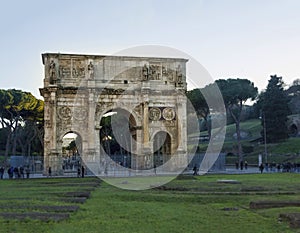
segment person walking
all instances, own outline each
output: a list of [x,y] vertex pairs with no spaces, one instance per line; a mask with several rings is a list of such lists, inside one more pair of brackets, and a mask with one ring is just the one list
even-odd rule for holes
[[26,178],[29,179],[30,175],[30,170],[29,165],[28,165],[25,170],[26,174]]
[[77,177],[79,178],[81,175],[81,170],[80,166],[78,166],[77,171]]
[[247,170],[248,166],[248,162],[246,160],[244,163],[245,170]]
[[264,166],[262,162],[259,167],[259,169],[262,175],[264,168]]
[[196,165],[196,163],[193,169],[193,175],[195,175],[193,176],[198,175],[198,169]]
[[52,175],[52,170],[50,166],[49,165],[48,172],[48,176],[51,177]]
[[85,168],[82,164],[81,171],[81,177],[84,178],[85,172]]
[[3,179],[4,171],[5,170],[4,167],[0,167],[0,179]]

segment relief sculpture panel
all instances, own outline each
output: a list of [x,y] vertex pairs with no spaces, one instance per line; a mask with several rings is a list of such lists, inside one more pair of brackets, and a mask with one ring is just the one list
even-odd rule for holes
[[67,79],[69,78],[80,79],[85,78],[85,71],[86,67],[85,60],[77,59],[61,59],[60,61],[59,72],[60,76],[62,79],[67,78]]

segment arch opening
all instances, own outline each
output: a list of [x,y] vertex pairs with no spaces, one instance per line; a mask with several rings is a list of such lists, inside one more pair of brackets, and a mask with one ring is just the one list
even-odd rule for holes
[[[113,166],[113,162],[121,166],[128,168],[132,168],[132,157],[136,148],[136,123],[135,119],[133,115],[127,111],[123,109],[117,108],[118,109],[113,109],[105,113],[102,117],[100,121],[100,131],[99,135],[100,139],[100,154],[105,154],[108,156],[101,156],[102,158],[101,162],[105,164],[106,170],[108,166]],[[104,158],[110,158],[112,161],[106,161],[108,160]]]
[[153,166],[156,167],[160,166],[167,162],[171,157],[172,151],[172,147],[171,138],[170,134],[164,131],[159,131],[161,132],[156,133],[153,140]]
[[82,151],[82,140],[81,136],[77,133],[76,132],[70,131],[63,136],[62,141],[62,168],[64,172],[73,171],[79,170],[77,169],[80,168],[82,163],[81,159]]

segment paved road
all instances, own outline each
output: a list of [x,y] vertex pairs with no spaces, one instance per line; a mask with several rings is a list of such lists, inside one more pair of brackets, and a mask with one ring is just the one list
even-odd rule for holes
[[[139,176],[144,176],[165,175],[174,175],[174,173],[169,173],[157,171],[157,175],[152,171],[145,171],[136,173],[132,172],[129,172],[125,169],[122,170],[108,171],[107,177],[118,177]],[[211,171],[207,173],[212,174],[251,174],[260,173],[258,167],[248,167],[248,169],[242,169],[244,170],[237,169],[232,166],[228,166],[227,165],[226,170],[218,171]],[[37,174],[30,174],[30,178],[47,178],[47,176],[45,176],[40,173],[35,173]],[[77,177],[77,172],[73,172],[75,173],[70,173],[66,174],[63,176],[55,176],[58,177]],[[184,172],[184,174],[191,174],[193,173],[192,169]],[[4,179],[8,179],[8,176],[6,170],[4,174]],[[270,171],[264,171],[264,173],[267,173],[276,172],[275,170],[273,171],[268,170]],[[105,177],[104,173],[103,175],[102,173],[103,177]]]

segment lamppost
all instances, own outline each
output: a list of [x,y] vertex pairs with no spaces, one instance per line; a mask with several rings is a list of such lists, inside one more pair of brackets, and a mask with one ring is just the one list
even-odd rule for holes
[[266,164],[268,162],[267,155],[267,141],[266,126],[265,115],[263,111],[260,117],[260,119],[264,120],[263,121],[263,125],[264,137],[264,148],[265,160]]

